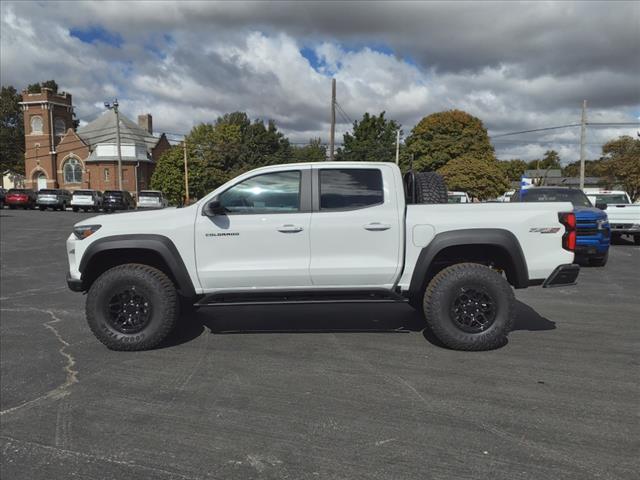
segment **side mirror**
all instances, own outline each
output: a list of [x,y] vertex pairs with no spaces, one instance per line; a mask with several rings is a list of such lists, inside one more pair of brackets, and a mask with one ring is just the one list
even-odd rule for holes
[[595,205],[597,209],[606,210],[607,208],[607,204],[605,203],[596,203]]
[[225,207],[221,205],[219,199],[213,199],[204,206],[203,213],[204,215],[208,216],[225,215],[226,211]]

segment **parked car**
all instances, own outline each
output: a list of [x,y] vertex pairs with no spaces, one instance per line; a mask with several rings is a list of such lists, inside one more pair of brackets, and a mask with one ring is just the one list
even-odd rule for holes
[[10,209],[16,209],[17,207],[21,207],[25,209],[34,209],[36,205],[37,197],[36,193],[30,189],[10,189],[5,196],[5,204],[8,205]]
[[86,313],[90,329],[102,343],[114,350],[138,350],[156,347],[169,335],[178,321],[181,305],[200,307],[341,302],[407,303],[422,312],[435,335],[448,347],[463,350],[485,350],[504,345],[518,310],[512,287],[574,285],[581,267],[573,264],[575,243],[575,215],[569,202],[554,204],[447,204],[446,186],[438,173],[411,173],[404,181],[399,168],[391,162],[319,162],[303,164],[268,166],[239,175],[188,207],[90,218],[76,224],[66,243],[70,271],[66,280],[71,290],[87,292]]
[[105,212],[112,212],[118,210],[127,210],[134,209],[136,206],[135,201],[129,191],[111,190],[104,191],[103,200],[103,208]]
[[612,238],[618,238],[622,235],[627,235],[632,236],[636,245],[640,245],[640,205],[632,204],[631,200],[628,194],[623,191],[607,190],[589,191],[585,190],[585,192],[592,203],[597,207],[605,210],[609,220]]
[[[610,244],[610,225],[606,214],[601,210],[593,206],[582,190],[563,187],[532,187],[525,190],[515,192],[510,202],[572,202],[577,222],[576,235],[577,233],[576,257],[587,260],[591,266],[603,266],[607,263]],[[537,228],[537,225],[532,225],[532,228]]]
[[511,201],[511,199],[515,192],[515,190],[511,190],[506,192],[502,195],[497,198],[497,201],[501,203],[507,203]]
[[97,212],[103,207],[103,196],[101,192],[96,190],[86,189],[84,190],[75,190],[72,195],[71,201],[71,205],[74,212],[77,212],[81,209],[86,212],[90,210]]
[[140,191],[137,203],[137,209],[148,208],[159,209],[164,208],[168,206],[168,200],[161,191],[151,190],[144,190]]
[[54,210],[59,210],[64,211],[71,202],[71,194],[68,190],[58,189],[42,189],[37,192],[37,203],[38,207],[42,212],[48,208],[52,208]]
[[448,196],[448,203],[471,203],[471,200],[469,196],[466,192],[450,191],[449,190],[447,194]]
[[5,198],[6,194],[6,190],[4,188],[0,187],[0,209],[4,208]]

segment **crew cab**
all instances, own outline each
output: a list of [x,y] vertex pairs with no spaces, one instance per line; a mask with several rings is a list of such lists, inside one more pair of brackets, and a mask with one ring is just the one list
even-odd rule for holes
[[511,202],[572,202],[577,222],[577,239],[575,252],[578,259],[582,261],[586,260],[592,266],[605,266],[607,262],[611,236],[609,222],[606,213],[593,206],[582,190],[564,187],[531,187],[531,188],[516,192],[512,197]]
[[485,204],[447,204],[447,192],[441,177],[434,173],[411,173],[404,178],[396,164],[379,162],[323,162],[268,166],[242,174],[188,207],[93,217],[76,224],[66,243],[69,265],[67,282],[72,291],[87,292],[86,309],[88,324],[98,339],[113,350],[137,350],[155,347],[167,337],[178,320],[181,306],[210,307],[230,305],[335,302],[404,302],[425,313],[428,326],[447,347],[466,350],[490,349],[503,345],[514,321],[515,303],[513,289],[537,285],[545,287],[575,284],[580,267],[573,264],[576,238],[576,221],[571,203]]
[[640,205],[633,204],[627,193],[623,191],[607,190],[589,190],[585,189],[585,192],[592,203],[597,207],[605,210],[609,220],[612,238],[620,237],[622,235],[627,235],[632,236],[636,245],[640,245]]

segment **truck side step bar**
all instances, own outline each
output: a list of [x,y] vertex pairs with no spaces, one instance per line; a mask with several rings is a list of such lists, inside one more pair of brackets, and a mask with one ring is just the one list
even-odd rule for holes
[[327,289],[325,290],[283,290],[257,291],[253,290],[235,291],[221,291],[206,295],[199,300],[194,306],[201,307],[256,305],[306,304],[331,303],[407,303],[408,299],[393,291],[386,289]]

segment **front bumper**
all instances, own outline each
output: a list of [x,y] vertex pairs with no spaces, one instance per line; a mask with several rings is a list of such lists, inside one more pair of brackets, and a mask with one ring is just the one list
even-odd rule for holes
[[544,288],[575,285],[577,283],[577,279],[580,269],[579,265],[573,264],[567,264],[558,266],[544,282],[542,286]]
[[82,292],[83,290],[83,283],[81,279],[74,279],[68,271],[66,279],[69,289],[75,292]]

